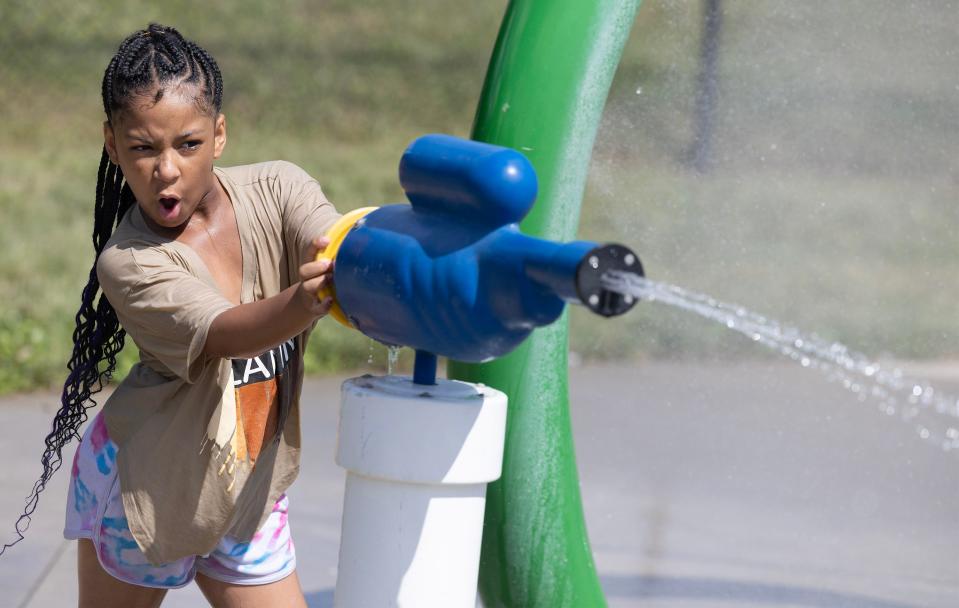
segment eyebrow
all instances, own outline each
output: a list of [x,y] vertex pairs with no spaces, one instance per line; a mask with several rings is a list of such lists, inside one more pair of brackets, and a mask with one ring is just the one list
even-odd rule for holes
[[[128,133],[127,136],[130,139],[136,140],[148,144],[153,141],[143,136],[132,133]],[[186,139],[196,134],[196,130],[191,130],[180,134],[175,139],[180,140]]]

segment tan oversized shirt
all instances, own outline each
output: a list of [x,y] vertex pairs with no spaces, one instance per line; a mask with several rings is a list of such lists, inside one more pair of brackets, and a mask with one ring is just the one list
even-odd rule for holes
[[[210,552],[225,534],[248,541],[296,476],[299,468],[300,431],[298,402],[302,379],[302,359],[309,330],[255,358],[236,360],[207,358],[202,354],[212,319],[232,306],[221,293],[200,257],[187,245],[158,236],[147,227],[138,206],[133,206],[123,219],[96,263],[99,280],[124,329],[140,349],[140,360],[106,402],[104,416],[111,439],[118,445],[119,481],[130,530],[144,554],[154,565]],[[273,296],[298,280],[298,272],[313,238],[324,234],[338,216],[315,180],[293,164],[280,161],[213,170],[232,201],[240,236],[243,269],[241,299],[245,303]]]

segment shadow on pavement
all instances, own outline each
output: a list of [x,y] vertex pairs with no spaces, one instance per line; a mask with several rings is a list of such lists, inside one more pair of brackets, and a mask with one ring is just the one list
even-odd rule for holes
[[911,605],[869,598],[865,596],[818,589],[743,581],[685,577],[636,576],[602,576],[601,583],[606,594],[611,597],[648,598],[666,598],[733,601],[808,607],[813,608],[917,608]]

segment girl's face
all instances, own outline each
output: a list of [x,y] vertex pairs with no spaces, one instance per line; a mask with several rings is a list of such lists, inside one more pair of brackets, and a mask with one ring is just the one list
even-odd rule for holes
[[143,212],[158,227],[170,229],[182,228],[200,204],[217,198],[220,186],[212,171],[214,160],[221,156],[226,140],[225,118],[221,113],[214,118],[197,105],[198,91],[194,85],[187,84],[166,89],[160,100],[155,102],[153,94],[139,96],[110,123],[104,123],[105,146],[112,162],[119,165]]

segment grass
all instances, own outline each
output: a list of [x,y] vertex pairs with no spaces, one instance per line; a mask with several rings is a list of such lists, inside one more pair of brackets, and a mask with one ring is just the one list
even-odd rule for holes
[[[597,142],[581,223],[583,238],[624,241],[639,252],[651,276],[710,293],[872,353],[929,358],[956,355],[959,260],[959,172],[957,58],[947,53],[959,16],[935,8],[859,0],[814,8],[787,2],[729,2],[723,32],[714,170],[705,176],[688,172],[682,161],[692,135],[691,117],[697,59],[698,3],[645,0],[617,76]],[[431,0],[411,4],[329,1],[112,3],[83,0],[62,4],[47,0],[0,9],[6,27],[0,41],[0,104],[4,109],[0,149],[0,393],[53,385],[62,381],[76,306],[93,257],[89,239],[95,170],[101,148],[99,82],[103,68],[124,35],[152,20],[176,25],[215,54],[225,74],[229,141],[224,165],[284,157],[314,174],[341,209],[404,200],[394,174],[400,153],[411,138],[430,131],[467,135],[504,2],[472,3]],[[653,306],[641,306],[627,317],[604,324],[576,310],[573,315],[572,348],[590,357],[754,356],[756,347],[705,323]],[[307,355],[311,372],[363,365],[370,357],[370,342],[362,336],[324,321]],[[128,347],[124,366],[136,357]]]

